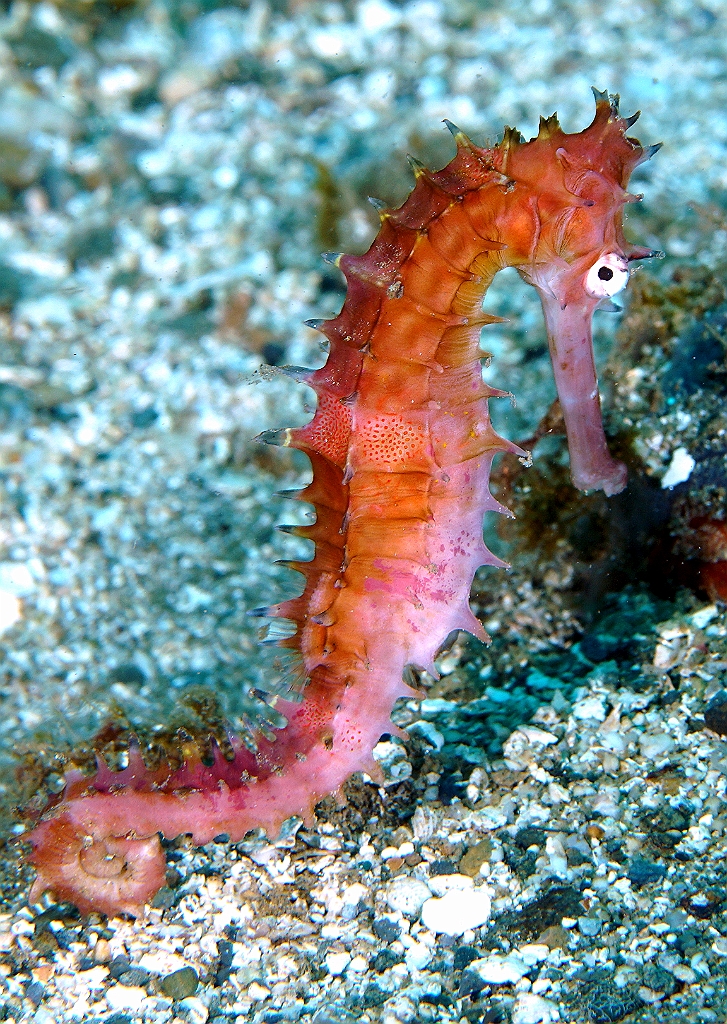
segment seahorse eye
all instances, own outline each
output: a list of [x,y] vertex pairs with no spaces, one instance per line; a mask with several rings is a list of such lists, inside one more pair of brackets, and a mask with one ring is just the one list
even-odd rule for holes
[[610,297],[619,292],[624,288],[629,278],[627,263],[623,257],[615,253],[606,253],[590,269],[585,277],[584,286],[590,296],[602,298]]

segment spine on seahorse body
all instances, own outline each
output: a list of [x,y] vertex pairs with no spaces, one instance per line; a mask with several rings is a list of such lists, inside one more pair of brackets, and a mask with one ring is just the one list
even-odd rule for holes
[[260,439],[300,449],[310,456],[314,479],[296,497],[314,506],[315,522],[289,531],[315,542],[313,560],[289,563],[306,578],[302,595],[259,612],[295,623],[294,634],[278,642],[299,656],[306,681],[302,699],[275,702],[288,724],[274,735],[260,735],[255,753],[237,742],[231,762],[216,749],[212,766],[189,760],[181,769],[148,769],[134,748],[127,769],[113,773],[101,762],[95,777],[69,776],[65,792],[48,808],[30,837],[37,874],[32,897],[48,889],[86,911],[138,913],[165,878],[158,837],[189,833],[198,844],[226,832],[234,842],[255,826],[273,833],[294,813],[311,819],[316,801],[339,788],[355,770],[378,774],[371,750],[383,733],[397,731],[389,718],[397,698],[416,694],[402,678],[410,664],[434,673],[434,658],[452,632],[462,629],[487,639],[469,606],[470,584],[479,565],[503,565],[483,544],[483,514],[506,511],[489,493],[490,466],[498,451],[527,455],[491,427],[487,399],[504,394],[482,382],[479,342],[482,326],[500,319],[482,312],[482,298],[498,269],[514,265],[541,293],[576,485],[615,493],[625,485],[624,468],[608,454],[601,420],[590,333],[592,310],[626,284],[629,261],[656,254],[625,242],[620,224],[630,170],[652,153],[624,135],[633,120],[619,117],[616,99],[597,92],[595,121],[580,134],[563,134],[555,117],[542,120],[538,137],[525,144],[510,128],[494,149],[480,149],[451,124],[458,154],[443,170],[432,173],[413,161],[416,187],[401,209],[380,211],[381,229],[366,255],[330,257],[347,278],[347,297],[337,318],[314,322],[330,341],[329,357],[321,370],[291,371],[315,391],[319,403],[313,419],[304,427],[266,432]]

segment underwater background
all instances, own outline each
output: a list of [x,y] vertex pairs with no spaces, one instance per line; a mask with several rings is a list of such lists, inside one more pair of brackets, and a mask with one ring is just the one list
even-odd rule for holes
[[[721,2],[483,2],[448,0],[235,3],[58,1],[5,3],[0,16],[0,780],[3,828],[0,1019],[47,1021],[419,1022],[716,1021],[727,1020],[727,686],[727,371],[727,6]],[[335,315],[344,297],[343,277],[320,259],[320,251],[364,252],[379,222],[368,195],[398,206],[413,185],[406,154],[438,168],[454,153],[445,116],[483,145],[512,124],[528,139],[555,109],[566,132],[581,130],[593,117],[592,87],[620,94],[623,113],[643,110],[635,135],[664,147],[630,183],[644,200],[629,207],[625,235],[666,255],[633,275],[621,313],[595,315],[605,419],[612,448],[630,467],[630,486],[615,498],[580,494],[570,487],[540,306],[512,271],[497,276],[485,307],[509,322],[484,329],[482,343],[494,356],[485,378],[517,399],[492,402],[496,427],[514,441],[535,443],[532,469],[505,459],[495,473],[497,493],[518,518],[488,517],[486,537],[513,569],[480,571],[472,603],[493,639],[489,648],[462,636],[440,660],[441,679],[397,714],[412,740],[380,744],[387,787],[353,783],[346,811],[325,805],[319,830],[292,829],[276,844],[258,836],[236,846],[170,844],[170,884],[146,922],[82,920],[66,905],[26,906],[30,870],[16,807],[35,807],[60,787],[66,763],[91,764],[94,746],[120,756],[130,730],[168,741],[253,722],[267,713],[260,693],[285,689],[285,672],[246,611],[296,593],[296,577],[274,559],[306,556],[305,544],[274,529],[305,514],[275,494],[309,479],[305,458],[253,442],[263,429],[305,423],[313,394],[275,370],[284,364],[321,365],[325,354],[304,319]],[[458,933],[425,926],[420,912],[426,900],[487,884],[493,915]]]

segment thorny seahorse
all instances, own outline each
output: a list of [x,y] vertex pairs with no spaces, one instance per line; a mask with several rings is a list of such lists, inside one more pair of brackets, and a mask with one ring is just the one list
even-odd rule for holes
[[314,559],[290,564],[306,578],[302,595],[262,610],[268,616],[290,620],[296,632],[278,642],[298,655],[305,681],[300,693],[275,703],[288,724],[275,734],[259,734],[255,751],[236,741],[234,759],[226,760],[217,747],[212,765],[191,758],[180,768],[147,768],[137,747],[131,747],[127,768],[113,772],[101,759],[95,776],[69,772],[64,793],[50,802],[30,837],[37,874],[31,897],[48,889],[86,911],[139,913],[166,878],[159,838],[189,833],[199,845],[224,832],[235,842],[256,826],[273,835],[292,814],[312,820],[315,804],[358,770],[379,776],[371,751],[383,733],[397,731],[389,718],[397,698],[416,694],[403,678],[408,665],[435,673],[434,658],[453,630],[487,638],[469,606],[470,586],[478,566],[503,564],[483,544],[483,513],[507,511],[489,493],[489,470],[497,452],[524,453],[493,431],[487,399],[504,394],[482,382],[480,329],[499,319],[482,311],[483,296],[498,270],[512,266],[540,293],[576,487],[615,494],[625,486],[626,469],[609,454],[602,424],[591,337],[592,312],[627,284],[630,262],[658,254],[624,239],[623,207],[639,198],[625,191],[632,170],[659,147],[644,147],[625,134],[637,117],[620,117],[617,98],[596,91],[596,113],[591,125],[575,135],[562,132],[555,115],[541,121],[538,136],[526,142],[510,127],[494,148],[479,148],[450,122],[458,153],[444,169],[433,173],[412,160],[417,185],[399,210],[379,206],[381,227],[366,255],[333,257],[348,282],[346,300],[336,318],[312,323],[330,341],[330,352],[323,368],[293,372],[317,394],[317,412],[304,427],[268,432],[261,439],[302,450],[312,460],[313,481],[294,496],[314,506],[315,523],[291,531],[315,543]]

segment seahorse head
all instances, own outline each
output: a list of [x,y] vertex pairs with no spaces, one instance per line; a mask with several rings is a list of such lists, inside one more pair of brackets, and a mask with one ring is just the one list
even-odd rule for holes
[[627,286],[631,261],[661,254],[628,242],[623,233],[624,206],[642,198],[626,190],[633,169],[653,155],[660,146],[643,147],[626,133],[639,114],[624,119],[618,112],[618,97],[594,90],[597,108],[592,123],[580,133],[565,134],[555,116],[541,119],[538,136],[525,144],[510,128],[495,151],[495,167],[512,182],[519,220],[509,241],[515,256],[508,260],[538,290],[543,306],[557,387],[568,435],[573,482],[581,489],[601,488],[610,495],[625,487],[626,469],[609,455],[600,423],[600,408],[592,350],[592,315],[596,308],[616,309],[610,298]]

